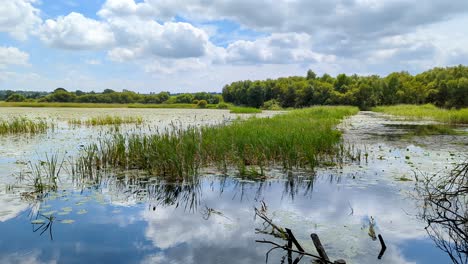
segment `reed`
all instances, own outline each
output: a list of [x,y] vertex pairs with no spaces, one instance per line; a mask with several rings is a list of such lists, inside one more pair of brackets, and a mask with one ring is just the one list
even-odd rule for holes
[[108,115],[106,116],[94,117],[86,119],[87,120],[77,119],[72,119],[67,122],[71,125],[82,125],[91,126],[112,125],[133,124],[140,124],[144,123],[142,117],[126,117],[112,116]]
[[[64,108],[183,108],[181,109],[190,108],[197,108],[197,104],[184,104],[180,103],[168,104],[169,103],[161,104],[144,104],[134,103],[130,104],[94,103],[77,103],[55,102],[6,102],[0,101],[0,107],[41,107]],[[208,104],[205,108],[214,109],[217,107],[217,104]]]
[[40,119],[34,120],[24,117],[16,117],[6,120],[0,120],[0,135],[7,134],[35,134],[44,133],[50,128],[55,128],[55,125],[44,120]]
[[224,172],[231,168],[236,168],[240,175],[260,176],[264,175],[265,170],[272,166],[279,166],[288,171],[300,168],[306,168],[313,169],[322,162],[329,163],[335,159],[338,153],[343,153],[343,146],[340,147],[341,133],[334,127],[346,116],[357,113],[358,109],[354,107],[336,106],[338,107],[315,107],[299,110],[294,110],[282,115],[278,115],[270,118],[258,118],[254,117],[247,120],[238,120],[231,124],[206,127],[191,127],[183,129],[174,126],[154,135],[140,134],[124,134],[117,132],[109,138],[105,138],[85,148],[78,160],[77,164],[81,164],[77,171],[83,171],[88,173],[107,168],[116,168],[126,170],[144,170],[153,175],[176,179],[190,179],[196,176],[201,167],[214,166]]
[[456,109],[446,109],[438,108],[431,104],[426,104],[424,105],[404,105],[386,106],[374,107],[372,111],[385,113],[388,114],[405,117],[405,118],[415,120],[433,120],[445,123],[454,124],[468,124],[468,108]]
[[230,113],[243,114],[243,113],[248,114],[261,113],[262,111],[261,109],[250,107],[238,107],[234,106],[229,108],[230,109]]

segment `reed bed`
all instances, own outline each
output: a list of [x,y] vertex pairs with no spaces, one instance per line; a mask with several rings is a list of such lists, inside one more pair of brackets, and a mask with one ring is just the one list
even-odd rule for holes
[[386,106],[374,107],[372,111],[385,113],[397,116],[401,116],[408,119],[419,120],[433,120],[445,123],[454,124],[468,124],[468,108],[456,109],[445,109],[439,108],[431,104],[426,104],[424,105],[404,105]]
[[89,174],[96,170],[107,168],[116,168],[126,170],[144,170],[153,175],[167,177],[173,179],[189,179],[196,176],[201,167],[214,166],[224,172],[231,168],[236,168],[241,175],[256,176],[264,175],[265,170],[272,166],[280,166],[286,170],[292,170],[296,168],[308,168],[313,169],[323,161],[329,162],[335,158],[338,153],[343,152],[343,146],[339,144],[341,140],[341,134],[335,127],[343,117],[357,113],[358,109],[354,107],[339,106],[337,107],[314,107],[300,110],[296,110],[269,118],[251,118],[247,120],[238,120],[231,124],[206,127],[192,127],[185,129],[173,127],[163,132],[152,135],[138,134],[124,134],[117,132],[111,136],[85,148],[76,162],[77,166],[76,171],[85,174]]
[[143,118],[141,117],[124,117],[114,116],[106,115],[108,116],[93,117],[85,120],[79,119],[72,119],[67,122],[71,125],[82,125],[91,126],[112,125],[133,124],[142,124],[143,122]]
[[261,109],[250,107],[236,107],[234,106],[229,108],[230,109],[230,113],[243,114],[243,113],[248,114],[261,113],[262,111]]
[[24,117],[15,117],[8,120],[0,120],[0,135],[9,134],[35,134],[44,133],[50,128],[54,129],[55,125],[44,120],[40,119],[34,120]]
[[[46,107],[57,108],[179,108],[183,109],[192,108],[197,108],[197,104],[188,104],[178,103],[170,104],[166,103],[160,104],[147,104],[133,103],[129,104],[103,103],[78,103],[56,102],[8,102],[0,101],[0,107],[31,107],[35,108],[37,107],[42,108]],[[208,104],[205,108],[214,109],[217,107],[217,104]]]

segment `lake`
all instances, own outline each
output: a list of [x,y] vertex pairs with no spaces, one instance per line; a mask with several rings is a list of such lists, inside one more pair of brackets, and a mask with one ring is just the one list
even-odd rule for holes
[[[234,172],[224,176],[213,168],[206,168],[193,184],[175,184],[134,171],[115,172],[96,179],[76,180],[65,169],[57,190],[38,197],[31,193],[31,183],[23,174],[34,164],[44,160],[47,155],[55,154],[66,160],[76,156],[83,147],[117,128],[110,126],[92,127],[68,125],[70,119],[104,115],[141,116],[145,122],[141,125],[122,125],[118,129],[127,133],[156,133],[175,125],[185,127],[230,123],[239,116],[224,110],[178,109],[83,109],[61,108],[0,108],[0,117],[27,116],[31,118],[44,118],[57,124],[56,128],[44,134],[32,135],[0,135],[0,263],[265,263],[267,253],[271,247],[255,240],[282,241],[270,234],[269,226],[255,214],[255,208],[261,208],[277,225],[290,228],[306,251],[315,252],[310,233],[317,233],[331,259],[344,259],[349,263],[452,263],[447,253],[438,248],[425,229],[426,224],[419,215],[420,209],[414,188],[414,175],[428,173],[446,174],[458,163],[466,159],[468,140],[466,133],[458,135],[409,136],[412,126],[428,122],[406,121],[371,112],[362,112],[345,120],[339,127],[343,132],[343,142],[362,153],[360,161],[319,168],[314,172],[300,171],[290,174],[274,169],[268,172],[270,177],[257,181],[241,178]],[[268,263],[280,263],[285,254],[280,248],[269,253]],[[381,260],[377,259],[381,246],[374,234],[381,234],[388,247]],[[267,117],[282,113],[266,111],[256,116]],[[310,259],[305,258],[299,263],[310,263]],[[467,131],[467,127],[456,127],[460,131]]]

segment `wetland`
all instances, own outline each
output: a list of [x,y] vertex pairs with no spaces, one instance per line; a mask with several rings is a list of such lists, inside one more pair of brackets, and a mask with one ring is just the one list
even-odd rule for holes
[[[415,185],[423,175],[449,175],[457,165],[467,161],[468,127],[462,124],[446,126],[431,120],[409,120],[382,113],[358,110],[352,107],[318,107],[301,110],[237,114],[229,110],[125,108],[108,109],[66,108],[18,108],[2,107],[1,111],[0,130],[8,131],[0,135],[0,263],[264,263],[270,247],[255,240],[283,241],[265,229],[265,223],[255,215],[258,207],[277,225],[290,229],[307,252],[316,252],[309,234],[317,233],[331,259],[344,259],[348,263],[450,263],[454,261],[426,229],[426,219],[420,215],[423,207]],[[268,263],[278,263],[285,259],[285,251],[275,250],[269,254]],[[381,248],[375,234],[382,234],[388,249],[380,260],[376,259]],[[310,263],[312,259],[305,256],[300,263]],[[462,252],[461,264],[467,258]]]

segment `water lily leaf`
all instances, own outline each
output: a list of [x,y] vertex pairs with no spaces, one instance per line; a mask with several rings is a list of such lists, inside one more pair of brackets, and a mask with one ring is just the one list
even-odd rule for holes
[[40,219],[35,219],[37,220],[33,220],[32,219],[31,224],[43,224],[46,222],[44,220]]
[[58,211],[53,210],[51,211],[50,211],[42,213],[42,215],[47,216],[49,216],[57,212]]
[[87,210],[83,209],[82,209],[76,213],[80,215],[82,214],[86,214],[87,212]]
[[71,224],[75,222],[75,220],[67,219],[65,220],[64,220],[59,221],[63,224]]

